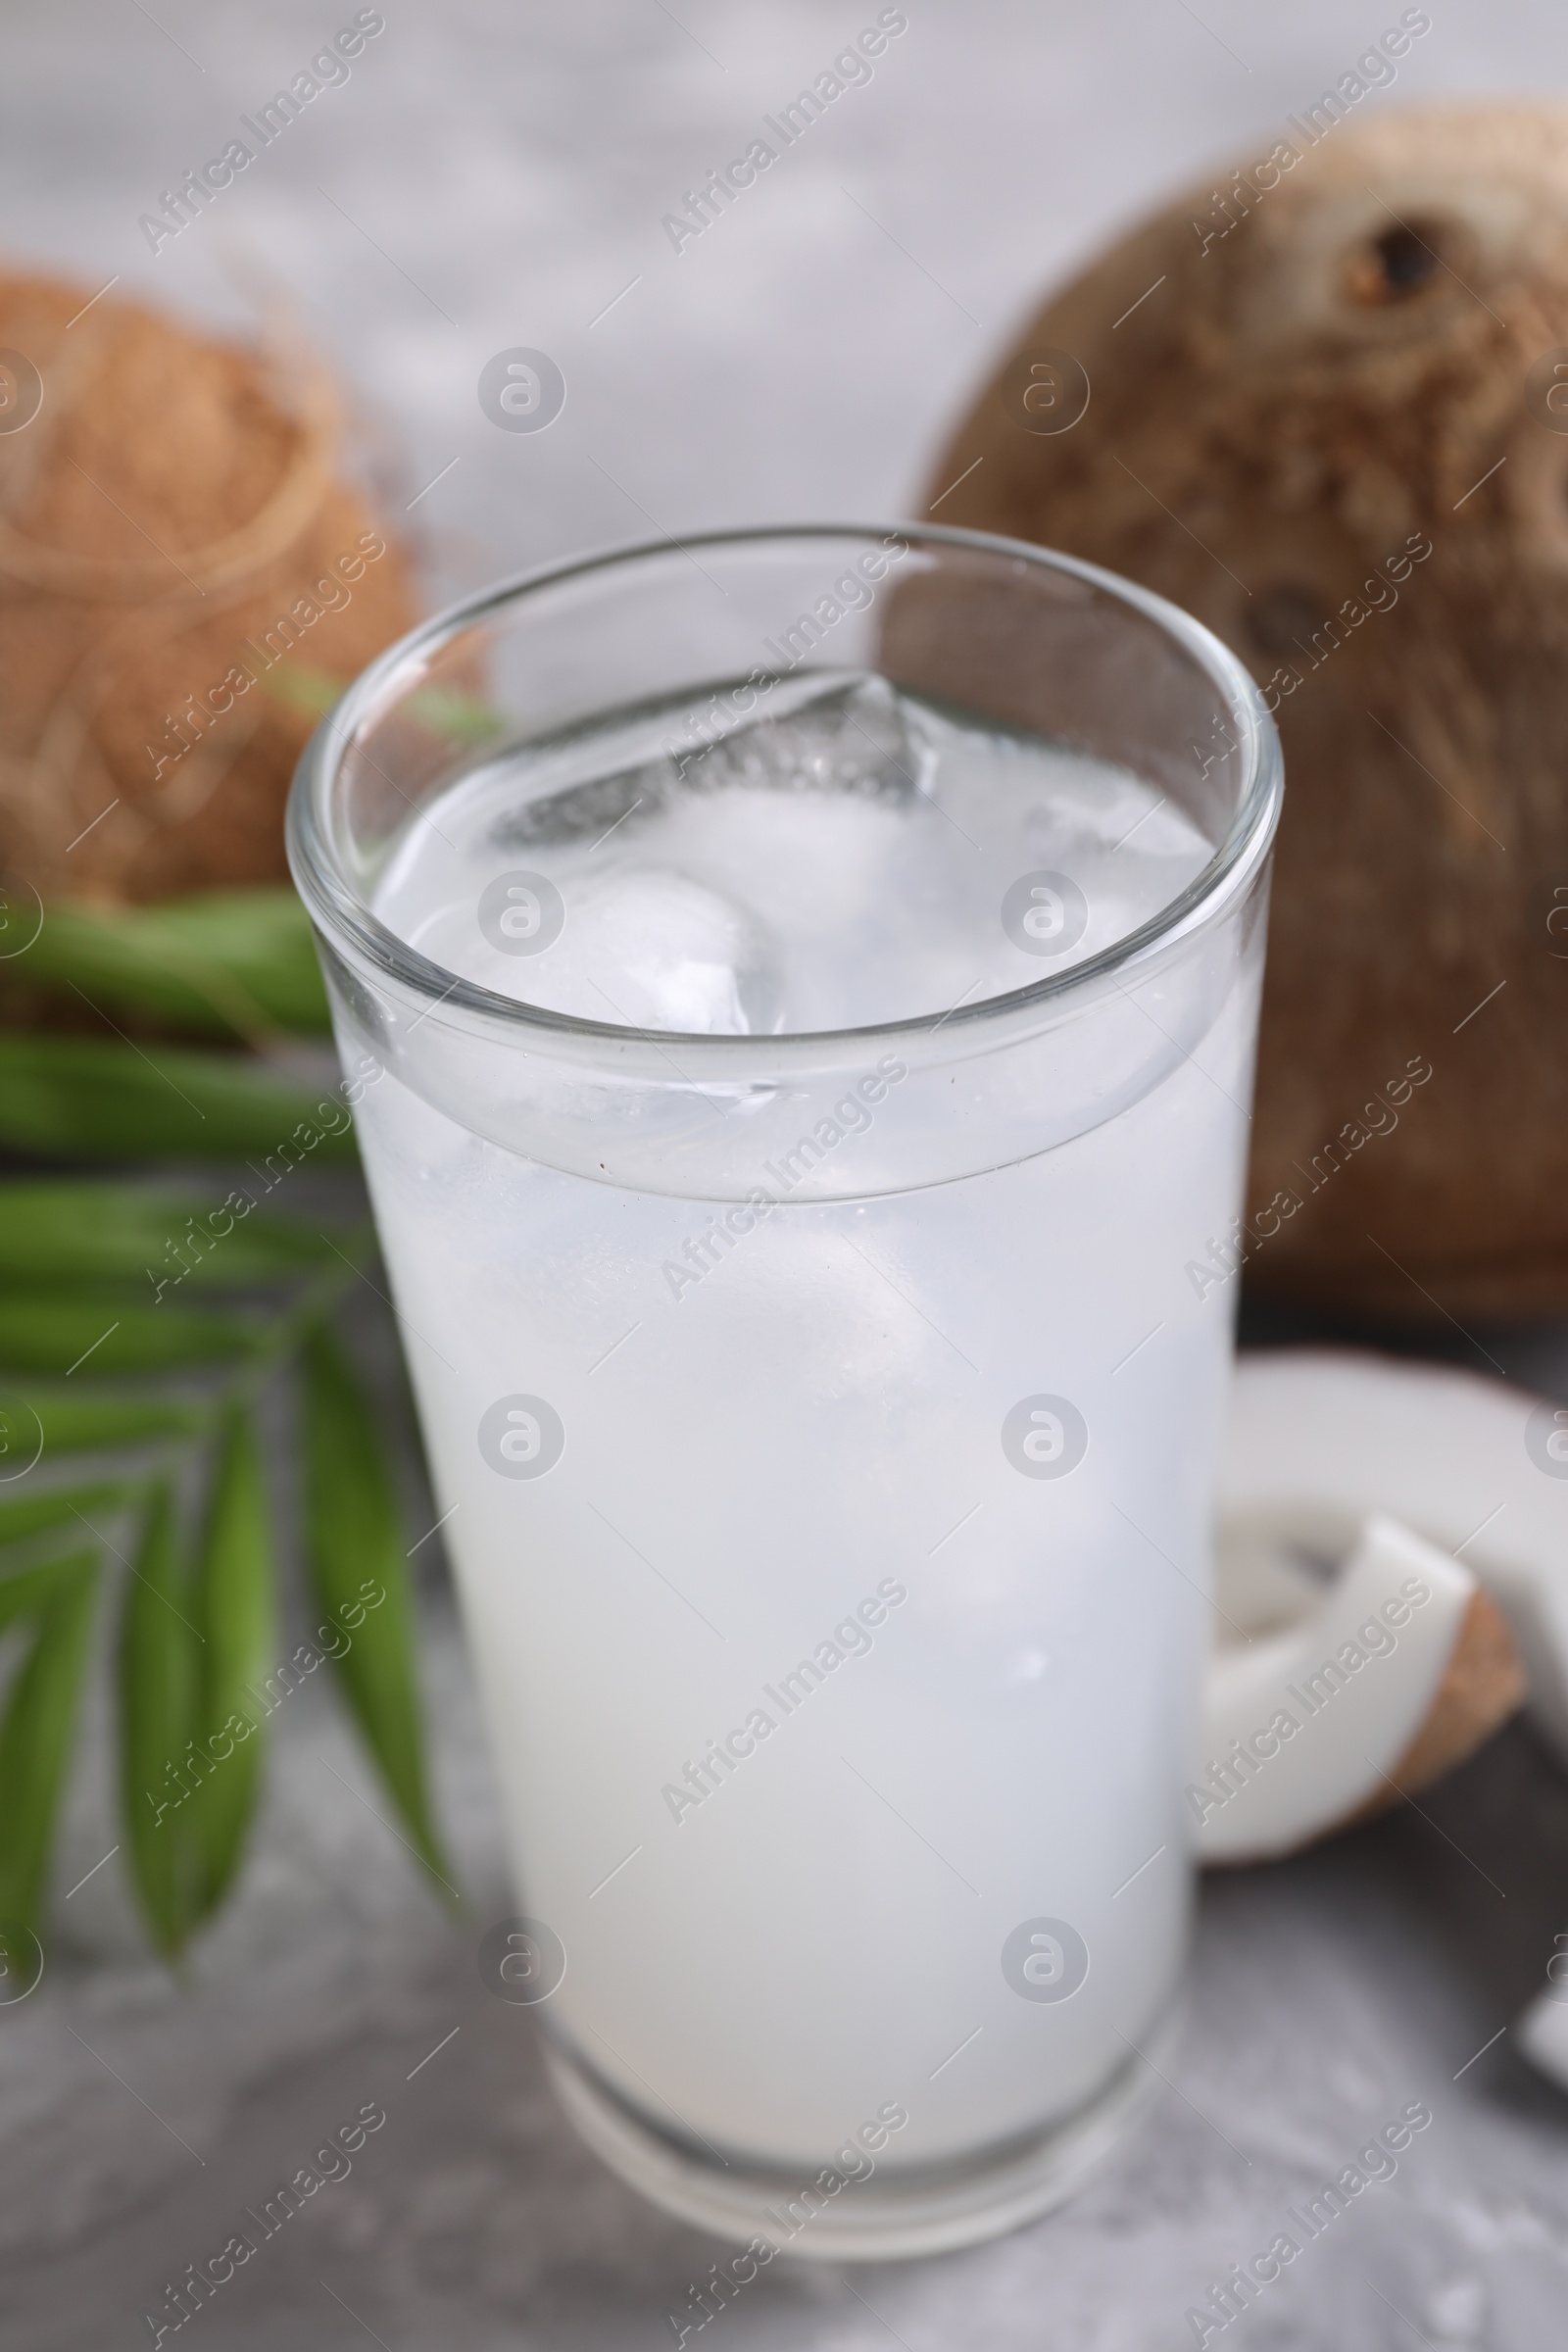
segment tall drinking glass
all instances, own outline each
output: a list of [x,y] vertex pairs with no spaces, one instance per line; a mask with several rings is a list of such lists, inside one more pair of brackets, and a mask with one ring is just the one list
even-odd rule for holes
[[1192,1884],[1183,1810],[1205,1637],[1211,1500],[1231,1340],[1226,1299],[1187,1274],[1240,1208],[1270,849],[1282,789],[1276,736],[1246,672],[1206,630],[1160,600],[1091,566],[1014,542],[930,527],[794,526],[630,548],[506,583],[417,629],[357,680],[305,754],[290,808],[292,866],[317,927],[344,1063],[365,1080],[359,1129],[505,1808],[519,1909],[485,1945],[496,1987],[532,2001],[559,2094],[588,2142],[655,2201],[749,2247],[728,2291],[777,2251],[837,2259],[936,2251],[1006,2229],[1067,2194],[1155,2084],[1179,1987]]

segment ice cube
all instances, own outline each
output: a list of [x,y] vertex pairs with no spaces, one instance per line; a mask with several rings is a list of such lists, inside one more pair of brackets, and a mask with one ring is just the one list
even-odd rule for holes
[[673,868],[617,869],[564,886],[565,921],[556,944],[524,964],[501,956],[487,982],[532,1004],[580,1018],[691,1034],[767,1033],[777,1029],[783,1014],[782,959],[761,923],[730,898]]
[[914,713],[886,679],[871,674],[830,675],[777,682],[760,717],[730,731],[679,762],[681,782],[689,788],[711,792],[737,786],[791,791],[826,791],[905,805],[927,786],[936,751]]
[[664,806],[677,784],[675,765],[668,758],[660,757],[612,773],[595,776],[535,799],[498,818],[489,829],[488,844],[497,851],[592,845],[630,820],[639,809],[652,812]]
[[[739,787],[793,792],[830,792],[903,807],[930,785],[938,751],[928,728],[886,679],[867,673],[810,672],[775,681],[758,715],[735,724],[722,693],[673,710],[623,733],[648,740],[656,726],[664,746],[621,765],[560,785],[504,811],[489,827],[488,846],[499,852],[591,845],[622,828],[642,830],[685,790],[714,793]],[[551,766],[571,765],[594,755],[593,731],[587,730],[545,755]]]

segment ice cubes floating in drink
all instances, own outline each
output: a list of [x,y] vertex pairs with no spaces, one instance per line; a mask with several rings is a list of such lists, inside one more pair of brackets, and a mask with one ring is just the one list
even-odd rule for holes
[[[818,672],[638,710],[492,760],[464,775],[409,825],[376,897],[380,919],[447,971],[528,1004],[592,1021],[689,1034],[806,1033],[930,1016],[1028,986],[1101,952],[1157,913],[1200,872],[1213,851],[1185,812],[1135,774],[1062,746],[965,719],[867,673]],[[735,725],[735,697],[748,690],[759,715]]]

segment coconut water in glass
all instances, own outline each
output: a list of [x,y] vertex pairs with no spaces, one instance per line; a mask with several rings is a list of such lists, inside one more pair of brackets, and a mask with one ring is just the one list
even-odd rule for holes
[[661,542],[513,582],[426,625],[361,678],[306,754],[291,812],[294,868],[317,923],[344,1057],[385,1070],[360,1105],[361,1140],[505,1807],[517,1905],[487,1945],[498,1988],[532,2005],[564,2107],[605,2160],[672,2212],[757,2248],[837,2260],[938,2250],[1004,2230],[1066,2195],[1156,2086],[1179,1989],[1192,1882],[1183,1810],[1205,1636],[1212,1494],[1232,1333],[1184,1271],[1240,1207],[1279,755],[1254,689],[1215,639],[1157,599],[1065,558],[959,531],[824,526]]

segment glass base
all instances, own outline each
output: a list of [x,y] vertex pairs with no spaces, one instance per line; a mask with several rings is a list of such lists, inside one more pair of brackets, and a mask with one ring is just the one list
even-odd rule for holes
[[659,2207],[718,2238],[740,2244],[761,2237],[779,2253],[800,2259],[838,2262],[908,2259],[956,2250],[1019,2228],[1066,2201],[1107,2157],[1158,2089],[1179,2032],[1179,2012],[1171,2011],[1145,2038],[1147,2057],[1134,2055],[1093,2101],[1067,2120],[996,2157],[938,2167],[885,2181],[880,2173],[846,2184],[800,2221],[789,2212],[803,2201],[803,2174],[719,2168],[654,2131],[558,2047],[544,2045],[548,2071],[570,2119],[587,2144],[622,2179]]

